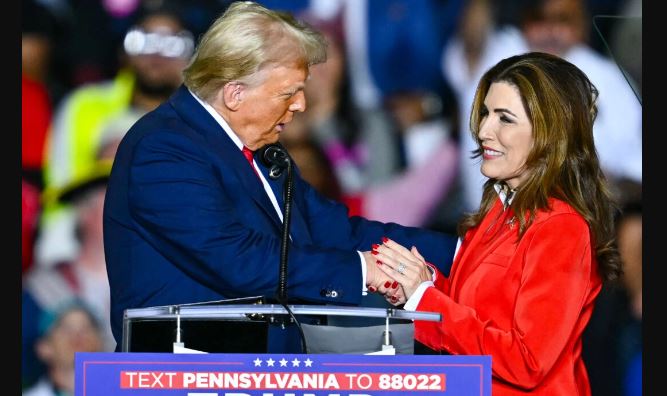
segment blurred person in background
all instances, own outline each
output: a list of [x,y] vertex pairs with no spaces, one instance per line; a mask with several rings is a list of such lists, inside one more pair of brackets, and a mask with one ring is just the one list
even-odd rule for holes
[[[350,0],[333,1],[339,8],[319,6],[316,1],[311,8],[316,12],[340,16],[345,44],[345,59],[348,69],[350,96],[354,105],[364,110],[383,109],[392,115],[394,124],[393,143],[399,157],[392,160],[398,171],[413,172],[418,167],[435,160],[434,156],[441,147],[457,146],[458,124],[449,80],[442,73],[439,66],[444,46],[451,38],[466,2],[462,0]],[[411,222],[447,232],[451,231],[462,212],[456,179],[447,178],[429,202],[423,202],[426,217],[409,215]],[[377,219],[393,221],[406,221],[397,210],[387,211],[387,200],[378,204],[370,204],[369,216],[373,217],[372,211],[381,215]]]
[[[194,37],[181,20],[177,3],[167,2],[156,8],[145,8],[137,17],[137,23],[127,32],[124,42],[127,67],[121,69],[113,80],[83,86],[70,93],[57,108],[48,137],[45,165],[45,189],[58,189],[88,173],[95,163],[97,147],[105,125],[124,113],[147,112],[166,99],[183,82],[181,73],[194,49]],[[70,208],[50,205],[44,208],[40,236],[36,243],[35,259],[37,264],[47,266],[71,259],[76,255],[77,247],[72,233],[73,217]]]
[[[308,149],[310,139],[323,152],[337,179],[330,188],[340,188],[340,197],[350,209],[350,215],[361,215],[373,220],[398,223],[413,226],[424,226],[428,221],[432,226],[435,209],[447,196],[454,184],[453,177],[456,173],[456,145],[453,128],[444,108],[444,100],[426,87],[411,85],[411,81],[395,86],[402,89],[388,95],[386,107],[362,109],[352,101],[340,18],[322,19],[306,13],[303,18],[324,34],[328,41],[326,62],[314,66],[304,91],[309,103],[309,112],[299,113],[281,135],[280,141],[288,148]],[[423,193],[417,196],[411,192],[419,186]],[[445,231],[453,232],[453,226]],[[388,201],[386,193],[393,198]]]
[[52,100],[48,89],[49,71],[54,37],[56,33],[56,21],[47,8],[35,1],[27,0],[22,3],[22,29],[21,33],[22,51],[21,100],[22,104],[21,129],[21,164],[22,242],[21,267],[23,273],[33,265],[34,244],[38,236],[40,215],[42,210],[39,197],[43,187],[43,168],[45,144],[52,113]]
[[[287,140],[283,145],[288,151],[291,157],[299,169],[302,178],[310,184],[318,192],[329,199],[341,202],[346,203],[346,197],[341,188],[332,166],[329,160],[321,148],[312,139],[305,139],[301,140]],[[349,216],[361,214],[350,211]]]
[[[564,58],[577,66],[586,73],[599,90],[599,113],[594,126],[594,136],[602,168],[613,185],[626,179],[636,183],[642,183],[642,122],[641,105],[616,64],[593,49],[588,43],[589,20],[583,0],[522,0],[517,9],[521,10],[518,27],[510,25],[495,26],[495,14],[492,3],[487,0],[473,0],[469,5],[455,38],[448,43],[443,56],[443,70],[455,89],[461,105],[461,120],[469,116],[478,76],[491,65],[505,57],[530,51],[548,52]],[[485,177],[479,173],[478,163],[469,155],[476,148],[474,141],[465,133],[461,133],[461,168],[465,194],[465,204],[469,211],[479,204]]]
[[[399,133],[398,145],[401,163],[401,172],[390,182],[395,184],[390,191],[384,191],[405,204],[399,212],[391,201],[379,197],[374,203],[368,203],[369,216],[380,221],[391,221],[434,229],[455,234],[456,224],[462,214],[459,195],[458,170],[458,123],[455,103],[452,96],[408,80],[396,86],[396,90],[385,94],[385,105],[397,126]],[[412,179],[412,182],[401,183],[398,179]],[[414,194],[415,189],[420,189],[422,194]]]
[[40,191],[43,187],[43,168],[45,143],[52,114],[52,72],[54,45],[62,30],[56,17],[45,5],[35,0],[27,0],[22,2],[21,59],[21,90],[22,112],[21,152],[22,174],[24,182],[29,183]]
[[406,83],[415,83],[438,92],[445,83],[439,69],[439,59],[444,44],[454,32],[457,20],[464,5],[465,0],[264,0],[259,2],[270,8],[282,10],[297,14],[308,13],[319,20],[338,21],[344,43],[345,61],[349,83],[349,94],[354,106],[365,110],[382,108],[387,94]]
[[623,274],[617,281],[603,286],[590,322],[583,337],[583,357],[589,371],[593,395],[617,396],[641,395],[642,312],[642,209],[641,200],[635,200],[624,205],[616,220],[617,243],[623,266]]
[[298,142],[309,140],[318,145],[333,169],[335,178],[344,195],[356,194],[369,186],[380,184],[389,180],[400,170],[400,162],[397,144],[399,136],[394,124],[387,112],[380,108],[365,110],[355,105],[351,97],[345,54],[344,41],[340,19],[336,18],[329,20],[321,19],[309,14],[302,14],[300,17],[322,33],[327,40],[327,61],[313,66],[304,92],[308,102],[308,111],[296,114],[293,120],[281,135],[280,140],[285,145],[293,146]]
[[70,91],[85,85],[114,79],[119,69],[126,66],[121,53],[123,40],[127,32],[147,10],[172,4],[178,6],[179,16],[193,33],[195,37],[207,27],[211,18],[232,0],[108,0],[100,1],[78,0],[27,0],[23,2],[22,24],[39,26],[42,31],[45,27],[44,19],[35,18],[35,14],[30,11],[28,4],[33,3],[48,11],[51,20],[56,22],[56,34],[51,36],[51,52],[48,88],[56,107]]
[[49,73],[54,39],[57,29],[55,18],[46,7],[35,1],[27,0],[22,3],[22,25],[21,38],[22,48],[21,67],[22,71],[21,82],[22,121],[21,126],[21,179],[22,227],[21,236],[22,242],[21,267],[23,273],[33,265],[34,245],[38,235],[39,218],[42,210],[39,197],[43,187],[43,167],[45,143],[52,114],[52,100],[48,89]]
[[619,249],[624,265],[624,273],[621,280],[626,291],[633,317],[641,320],[642,316],[642,206],[640,200],[632,203],[626,204],[618,223],[617,228]]
[[624,273],[621,278],[629,305],[629,324],[622,330],[619,345],[619,357],[618,361],[622,375],[622,384],[625,396],[632,396],[641,395],[642,387],[642,316],[642,229],[642,208],[641,201],[626,204],[617,227],[619,251],[624,264]]
[[466,5],[458,22],[456,33],[446,44],[442,54],[441,65],[445,77],[452,87],[458,105],[460,125],[459,140],[460,155],[459,164],[463,211],[468,212],[478,207],[486,178],[480,172],[478,162],[471,158],[471,151],[477,148],[474,141],[469,135],[469,126],[466,121],[470,116],[471,107],[477,85],[483,73],[502,59],[510,55],[525,52],[526,48],[523,42],[519,31],[513,26],[498,25],[494,14],[493,3],[488,0],[469,0]]
[[49,267],[34,266],[24,274],[22,292],[22,375],[24,383],[32,383],[44,368],[34,355],[33,345],[38,334],[40,316],[47,312],[52,312],[62,303],[76,297],[87,303],[100,319],[104,351],[113,351],[115,345],[110,326],[110,295],[104,255],[102,218],[105,190],[111,167],[111,161],[100,161],[86,176],[71,183],[59,190],[46,190],[43,195],[43,201],[56,200],[63,204],[71,205],[75,221],[75,235],[79,247],[76,257],[70,261],[63,261]]
[[[311,140],[286,140],[285,146],[299,168],[303,178],[324,196],[347,205],[349,216],[362,216],[369,219],[384,222],[393,222],[407,226],[424,227],[432,223],[432,214],[455,181],[458,153],[456,146],[448,142],[438,145],[428,161],[398,173],[387,181],[370,185],[354,193],[344,193],[339,184],[331,164],[322,149]],[[421,194],[413,194],[418,190]]]
[[22,74],[33,81],[37,81],[43,84],[46,82],[51,64],[51,55],[53,43],[53,37],[55,30],[55,19],[48,9],[35,0],[26,0],[22,2],[22,13],[24,17],[22,18],[21,41],[21,64]]
[[356,105],[364,109],[382,107],[387,96],[407,86],[417,86],[440,94],[449,84],[440,72],[439,63],[443,47],[454,32],[465,1],[461,0],[347,0],[338,1],[343,24],[344,35],[346,42],[346,58],[350,74],[352,97]]
[[[525,1],[521,22],[521,29],[530,50],[547,52],[563,57],[583,70],[600,91],[598,107],[599,113],[594,126],[594,136],[601,166],[615,189],[619,183],[627,181],[640,184],[642,180],[642,112],[641,103],[617,64],[607,56],[602,55],[589,45],[591,18],[588,14],[584,0],[551,0]],[[617,198],[622,206],[626,203],[624,195],[618,195]]]
[[22,6],[21,31],[21,64],[22,74],[31,80],[47,86],[51,91],[54,75],[54,64],[58,54],[58,49],[57,45],[66,32],[67,28],[66,20],[61,16],[53,4],[62,2],[48,2],[36,0],[26,0],[21,2]]
[[43,312],[40,316],[40,334],[34,346],[37,355],[46,367],[46,371],[36,384],[23,389],[22,396],[73,396],[75,388],[75,352],[103,352],[103,336],[99,321],[96,313],[82,301],[74,299],[64,302],[53,311]]

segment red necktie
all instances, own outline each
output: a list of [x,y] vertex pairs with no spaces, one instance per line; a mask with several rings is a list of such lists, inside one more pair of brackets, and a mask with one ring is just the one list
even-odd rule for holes
[[249,163],[253,171],[256,175],[261,181],[261,179],[253,163],[253,153],[250,149],[245,146],[243,146],[242,152],[245,157]]

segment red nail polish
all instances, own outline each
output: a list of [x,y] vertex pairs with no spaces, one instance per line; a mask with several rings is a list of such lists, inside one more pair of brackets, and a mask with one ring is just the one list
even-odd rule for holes
[[391,302],[395,302],[398,301],[398,298],[394,296],[391,297]]
[[396,282],[395,280],[391,286],[393,288],[397,288],[398,284],[397,280]]
[[382,261],[378,260],[376,260],[376,264],[379,266],[383,264]]
[[382,239],[383,243],[389,242],[388,241],[389,239],[388,238],[383,236]]
[[391,286],[391,282],[390,281],[386,281],[386,283],[384,285],[385,288],[389,288]]
[[371,252],[373,255],[376,255],[380,253],[374,250]]
[[370,292],[375,292],[377,289],[375,287],[371,286],[369,286],[368,289]]
[[379,248],[379,245],[377,244],[372,244],[372,250],[375,250]]

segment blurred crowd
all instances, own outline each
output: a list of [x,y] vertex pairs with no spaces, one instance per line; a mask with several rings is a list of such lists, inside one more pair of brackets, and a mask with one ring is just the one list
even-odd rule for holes
[[[306,180],[327,197],[347,204],[350,214],[453,233],[462,214],[479,206],[484,178],[471,155],[475,143],[469,133],[468,118],[476,85],[483,72],[502,58],[530,50],[554,53],[581,67],[600,91],[594,135],[600,161],[619,203],[617,234],[625,271],[619,282],[604,287],[585,336],[583,351],[594,395],[641,395],[642,225],[641,0],[270,0],[258,2],[270,8],[288,11],[320,30],[329,41],[327,62],[313,67],[306,89],[307,111],[296,116],[280,137]],[[181,70],[187,65],[199,37],[232,1],[226,0],[22,0],[22,383],[25,395],[73,395],[74,351],[114,351],[115,345],[109,328],[109,291],[102,240],[102,216],[105,188],[117,145],[132,124],[170,96],[182,82]]]

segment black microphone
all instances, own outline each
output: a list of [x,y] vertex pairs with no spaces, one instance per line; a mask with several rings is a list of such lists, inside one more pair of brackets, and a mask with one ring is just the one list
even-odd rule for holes
[[274,143],[263,147],[260,151],[260,157],[263,162],[269,169],[269,177],[274,180],[279,178],[284,170],[290,167],[291,163],[291,159],[283,146],[278,143]]

